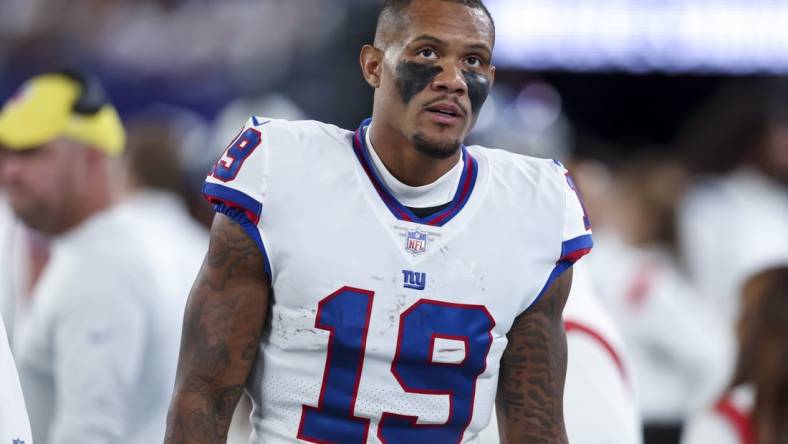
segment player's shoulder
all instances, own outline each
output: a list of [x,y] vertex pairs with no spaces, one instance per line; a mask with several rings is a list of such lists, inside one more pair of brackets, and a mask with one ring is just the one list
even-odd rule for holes
[[550,190],[561,191],[567,170],[558,160],[541,158],[515,153],[500,149],[490,148],[476,145],[468,147],[469,152],[475,157],[482,159],[488,164],[490,172],[494,180],[501,181],[517,187],[517,183],[527,187],[536,187],[544,192]]
[[263,140],[268,142],[270,149],[301,149],[317,145],[326,148],[336,145],[346,145],[352,136],[351,132],[335,125],[313,120],[292,120],[278,119],[255,115],[250,117],[246,124],[246,128],[252,128],[260,133]]

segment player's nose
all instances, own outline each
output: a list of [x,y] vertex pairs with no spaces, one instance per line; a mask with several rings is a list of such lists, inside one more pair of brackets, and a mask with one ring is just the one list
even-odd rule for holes
[[453,63],[445,63],[442,67],[442,71],[437,75],[432,83],[433,88],[442,92],[463,95],[467,93],[467,85],[462,71],[460,67]]

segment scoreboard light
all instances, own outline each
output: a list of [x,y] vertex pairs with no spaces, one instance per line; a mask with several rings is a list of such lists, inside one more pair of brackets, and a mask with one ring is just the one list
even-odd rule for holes
[[497,66],[535,70],[608,71],[687,73],[728,73],[732,74],[765,73],[779,74],[788,73],[788,1],[759,0],[487,0],[487,5],[497,22],[496,62]]

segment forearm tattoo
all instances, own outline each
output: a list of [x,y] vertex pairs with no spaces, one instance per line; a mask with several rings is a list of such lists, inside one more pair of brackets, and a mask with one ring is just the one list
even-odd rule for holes
[[496,403],[498,412],[500,433],[503,443],[567,443],[563,417],[563,392],[567,361],[567,347],[562,318],[562,313],[571,285],[571,268],[554,282],[539,302],[516,319],[508,335],[508,345],[502,357]]
[[167,420],[166,444],[209,443],[224,443],[235,407],[242,394],[244,385],[255,358],[267,310],[268,285],[265,279],[262,257],[258,247],[237,224],[220,215],[216,219],[212,228],[209,250],[189,298],[184,317],[184,325],[175,388]]

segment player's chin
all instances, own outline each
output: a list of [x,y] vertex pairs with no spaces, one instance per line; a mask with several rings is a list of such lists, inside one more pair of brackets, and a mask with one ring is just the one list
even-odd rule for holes
[[454,156],[459,150],[462,143],[462,138],[446,134],[435,135],[424,132],[419,132],[413,138],[414,145],[417,151],[429,157],[440,159],[444,159]]

